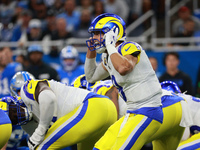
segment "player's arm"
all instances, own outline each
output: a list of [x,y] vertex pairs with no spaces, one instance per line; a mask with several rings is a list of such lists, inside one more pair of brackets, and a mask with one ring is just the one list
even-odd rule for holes
[[39,122],[38,126],[35,131],[30,138],[28,144],[30,149],[34,149],[35,148],[44,140],[45,134],[48,129],[52,119],[53,118],[54,110],[56,103],[56,97],[52,90],[51,89],[48,85],[46,81],[40,81],[37,86],[35,92],[35,96],[36,100],[39,104],[40,115]]
[[113,65],[116,70],[117,71],[118,71],[121,76],[122,74],[122,76],[127,74],[132,71],[136,64],[138,60],[138,58],[131,55],[127,55],[123,56],[118,53],[113,53],[110,57],[111,60]]
[[49,126],[53,117],[54,111],[54,109],[56,105],[56,97],[54,93],[48,85],[46,81],[40,81],[37,86],[36,89],[35,94],[36,100],[37,100],[39,104],[40,114],[40,118],[39,125],[42,125],[44,128],[48,129]]
[[106,69],[101,62],[98,66],[96,63],[96,57],[94,58],[87,58],[86,56],[85,67],[84,65],[86,79],[88,82],[93,83],[100,80],[107,78],[109,75],[109,74]]
[[[132,55],[133,53],[138,52],[140,53],[140,51],[137,47],[139,47],[140,48],[138,44],[137,46],[132,43],[133,44],[126,44],[126,45],[122,47],[121,54],[118,51],[116,47],[119,43],[116,44],[117,40],[118,30],[118,28],[113,27],[110,31],[105,34],[105,42],[106,48],[112,63],[114,67],[119,73],[122,76],[127,74],[132,71],[138,61],[138,57],[134,54],[135,55]],[[126,47],[127,46],[129,47]],[[134,50],[135,49],[137,50]]]

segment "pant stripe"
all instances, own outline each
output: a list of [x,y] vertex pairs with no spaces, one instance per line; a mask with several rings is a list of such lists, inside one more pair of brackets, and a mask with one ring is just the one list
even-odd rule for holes
[[130,150],[131,148],[134,144],[138,138],[142,133],[148,126],[151,122],[152,120],[152,119],[145,116],[144,117],[134,129],[129,136],[125,142],[120,149],[121,150]]
[[73,127],[75,125],[83,118],[87,110],[88,105],[88,101],[85,101],[85,102],[82,107],[80,107],[77,111],[72,117],[62,124],[48,137],[42,142],[38,148],[39,149],[46,149],[57,140]]
[[187,143],[177,148],[179,149],[176,150],[192,150],[200,148],[200,140],[199,139],[192,142],[188,143]]

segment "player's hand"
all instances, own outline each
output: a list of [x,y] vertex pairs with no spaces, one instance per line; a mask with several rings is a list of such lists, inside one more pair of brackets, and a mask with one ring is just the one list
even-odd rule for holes
[[28,146],[30,150],[35,150],[36,148],[39,144],[38,144],[31,140],[33,139],[29,138],[28,142]]
[[35,131],[29,139],[28,142],[28,146],[30,149],[31,150],[37,149],[36,148],[37,146],[43,142],[45,136],[46,130],[45,128],[41,128],[43,127],[39,125],[36,129]]
[[116,42],[117,42],[118,34],[118,27],[117,29],[115,25],[111,30],[104,35],[105,40],[105,44],[106,46],[110,44],[114,46],[115,46]]

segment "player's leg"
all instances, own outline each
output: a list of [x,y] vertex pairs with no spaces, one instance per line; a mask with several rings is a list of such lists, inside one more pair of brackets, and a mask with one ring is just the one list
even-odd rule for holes
[[[113,124],[99,141],[95,144],[95,148],[92,150],[109,150],[111,149],[116,150],[120,150],[141,149],[148,139],[148,137],[155,133],[158,129],[160,127],[161,123],[158,122],[143,115],[140,115],[130,114],[125,120],[127,119],[126,123],[124,124],[124,117],[119,120]],[[120,127],[123,126],[122,128]]]
[[12,125],[10,124],[1,124],[0,127],[0,149],[6,144],[10,137],[12,132]]
[[106,150],[110,150],[113,146],[116,140],[118,134],[120,130],[121,125],[125,118],[125,116],[121,118],[112,125],[110,126],[106,132],[101,138],[100,140],[96,142],[94,147],[93,150],[102,150],[100,149]]
[[180,132],[176,131],[175,134],[171,135],[167,135],[162,137],[158,139],[153,141],[153,150],[176,150],[177,147],[179,143],[181,138],[184,131],[184,128],[182,128],[178,131]]
[[[109,127],[112,124],[117,120],[117,112],[113,102],[106,98],[90,98],[89,100],[85,101],[85,103],[68,114],[61,118],[56,121],[47,133],[43,142],[39,147],[38,149],[43,148],[48,149],[46,148],[53,149],[59,149],[78,143],[86,141],[91,138],[92,139],[97,139],[101,137]],[[95,141],[90,140],[93,142],[88,142],[88,146],[84,146],[84,143],[82,147],[91,147],[91,150],[96,141]]]
[[159,128],[161,124],[161,123],[146,116],[138,114],[130,114],[129,118],[128,118],[127,122],[122,129],[117,137],[117,139],[113,147],[112,148],[113,150],[117,149],[124,150],[128,150],[132,149],[134,150],[141,149],[144,144],[148,141],[149,137],[151,137]]
[[184,128],[179,125],[181,121],[182,115],[182,109],[181,104],[179,101],[178,103],[171,105],[167,107],[163,108],[163,112],[164,116],[163,122],[161,126],[157,132],[150,138],[150,141],[154,140],[153,143],[153,149],[156,150],[174,150],[177,148],[183,134],[184,130]]
[[188,139],[184,141],[182,141],[179,145],[177,150],[191,150],[196,149],[194,150],[198,149],[199,150],[200,148],[200,133],[199,133],[197,134],[196,134],[192,136]]

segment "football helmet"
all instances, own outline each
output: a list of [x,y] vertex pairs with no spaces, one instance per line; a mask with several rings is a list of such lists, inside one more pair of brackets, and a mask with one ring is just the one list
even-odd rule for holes
[[71,86],[75,87],[80,88],[86,89],[87,83],[87,81],[85,75],[81,75],[77,77],[71,84]]
[[[65,71],[69,72],[75,69],[77,66],[79,62],[79,56],[78,52],[76,48],[72,46],[68,46],[64,47],[61,51],[60,56],[60,61],[62,66]],[[70,59],[70,61],[66,61],[68,60]]]
[[86,89],[90,91],[93,89],[96,84],[100,82],[101,81],[94,82],[96,83],[91,83],[87,82],[85,75],[81,75],[79,76],[72,82],[71,86],[75,86],[74,87]]
[[[91,37],[90,39],[86,41],[86,43],[88,47],[91,51],[96,50],[97,53],[101,53],[105,52],[106,47],[105,46],[105,41],[104,37],[103,37],[105,33],[109,32],[113,27],[115,27],[114,32],[117,27],[118,29],[118,36],[117,41],[125,41],[126,37],[126,32],[125,34],[126,26],[126,25],[122,18],[117,15],[109,13],[105,13],[96,17],[92,22],[88,30],[89,33],[91,33]],[[95,31],[100,31],[100,36],[102,40],[94,39],[93,36]]]
[[35,79],[33,75],[28,72],[24,71],[20,71],[22,72],[17,72],[12,78],[10,82],[10,88],[11,94],[13,97],[17,97],[18,95],[17,93],[19,92],[21,88],[27,80],[34,79]]
[[12,124],[15,125],[23,125],[25,124],[32,119],[32,114],[28,109],[24,103],[21,99],[21,97],[17,97],[7,96],[5,97],[4,97],[0,99],[0,103],[3,102],[5,103],[7,108],[7,112],[6,112],[11,120]]
[[181,91],[176,83],[172,81],[165,81],[161,82],[161,86],[163,90],[164,89],[168,91],[171,91],[175,93],[181,93]]

